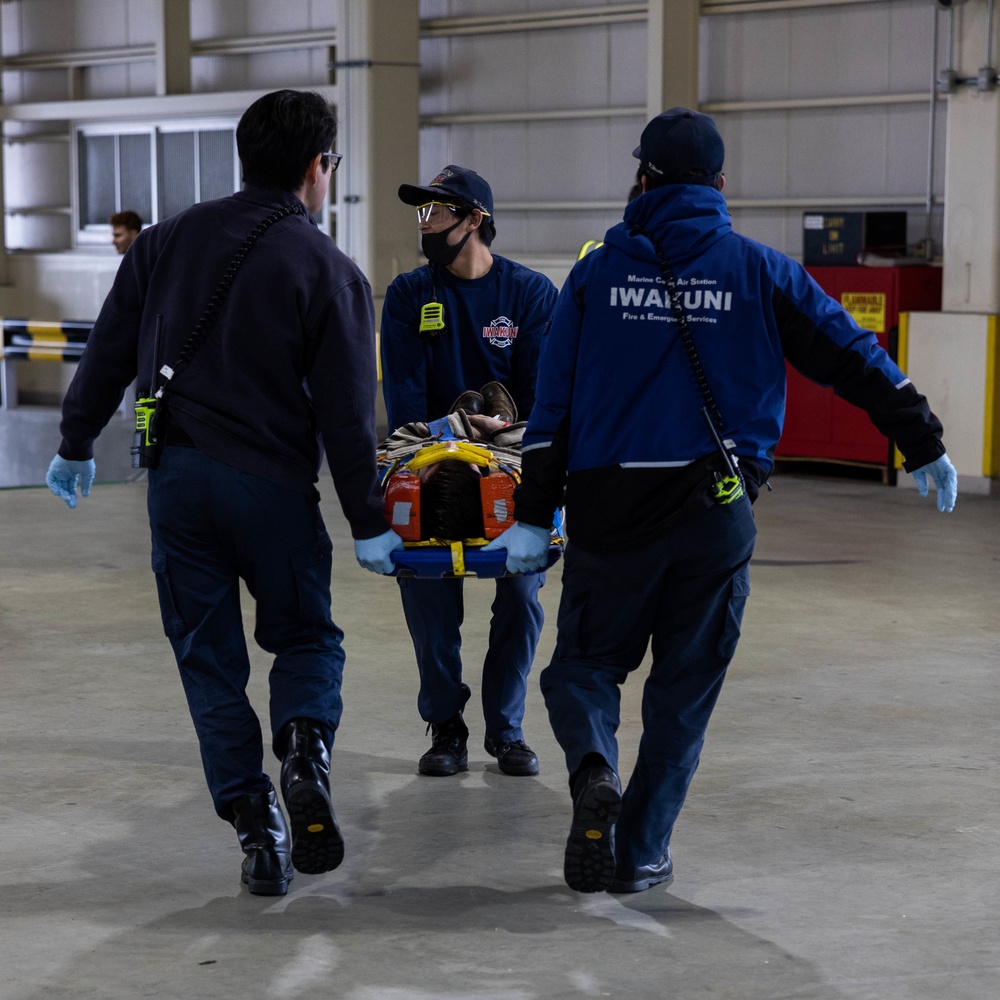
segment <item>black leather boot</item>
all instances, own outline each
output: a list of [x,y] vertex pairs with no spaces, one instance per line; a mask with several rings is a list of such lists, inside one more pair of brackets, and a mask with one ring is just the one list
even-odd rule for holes
[[246,884],[250,893],[261,895],[283,895],[287,893],[289,883],[294,876],[290,856],[290,839],[284,816],[278,803],[275,791],[272,787],[267,793],[246,794],[233,801],[233,825],[236,830],[241,847],[246,856],[242,865],[242,882]]
[[330,758],[322,727],[312,719],[291,720],[283,728],[278,742],[282,761],[280,783],[291,825],[292,848],[291,859],[296,870],[309,874],[317,874],[333,870],[340,865],[344,856],[344,842],[334,814],[329,791]]
[[461,712],[442,724],[428,724],[432,734],[432,744],[429,750],[423,754],[418,763],[419,774],[434,776],[449,776],[468,769],[467,741],[469,733]]
[[613,881],[616,869],[615,852],[615,827],[621,811],[621,791],[619,778],[614,770],[605,762],[580,768],[572,780],[571,787],[574,811],[573,820],[564,855],[564,878],[570,888],[585,893],[605,891]]

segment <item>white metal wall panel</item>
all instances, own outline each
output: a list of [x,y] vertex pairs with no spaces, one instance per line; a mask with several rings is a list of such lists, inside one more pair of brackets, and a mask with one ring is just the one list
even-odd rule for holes
[[[621,217],[621,210],[544,211],[545,202],[582,201],[624,203],[637,166],[630,154],[645,121],[642,115],[625,118],[607,116],[494,123],[460,123],[421,130],[421,175],[426,181],[448,161],[474,167],[486,176],[494,190],[498,213],[498,250],[520,247],[526,253],[575,253],[586,239],[598,238]],[[644,23],[617,24],[424,39],[421,43],[422,115],[469,113],[523,113],[527,119],[536,112],[645,106],[646,28]],[[450,5],[421,3],[421,17],[514,11],[511,4]],[[566,4],[522,3],[518,11],[566,10]],[[538,203],[534,209],[505,209],[505,203]]]
[[[242,2],[237,3],[213,2],[197,2],[191,4],[190,15],[191,37],[200,40],[228,37],[240,37],[248,34],[249,4]],[[285,8],[283,2],[280,7]]]
[[421,18],[460,16],[506,15],[529,12],[560,11],[595,6],[606,6],[616,0],[420,0]]
[[[155,92],[155,66],[152,60],[125,64],[88,67],[83,73],[81,98],[86,99],[113,98],[125,95],[147,95]],[[64,91],[62,97],[66,96]]]
[[[788,79],[791,97],[824,97],[832,95],[863,95],[886,92],[889,88],[887,56],[890,48],[887,5],[859,5],[847,18],[841,8],[824,8],[788,15],[789,27]],[[928,4],[925,11],[928,18],[934,15]]]
[[909,0],[909,2],[889,4],[888,57],[890,69],[890,79],[893,90],[929,90],[937,67],[946,65],[944,58],[932,50],[934,17],[938,17],[941,28],[939,35],[939,53],[946,55],[947,19],[941,16],[935,5],[928,0]]
[[528,95],[527,62],[527,39],[522,35],[484,36],[456,37],[448,41],[447,76],[438,83],[448,88],[450,108],[453,112],[464,111],[491,112],[526,108]]
[[801,212],[793,213],[779,209],[754,210],[750,211],[732,208],[730,212],[735,230],[767,246],[778,247],[793,245],[797,247],[797,255],[801,253],[802,240],[801,231],[802,227]]
[[32,12],[33,4],[19,4],[29,17],[42,20],[42,29],[48,32],[52,19],[62,19],[70,8],[72,12],[73,35],[67,48],[88,50],[100,49],[152,42],[154,37],[153,6],[150,0],[116,0],[67,0],[63,3],[43,0]]
[[786,196],[788,188],[788,113],[778,111],[720,115],[715,116],[725,141],[726,153],[724,168],[726,179],[724,194],[728,197],[745,197],[776,198]]
[[65,70],[54,69],[50,70],[40,70],[26,73],[3,72],[5,100],[9,102],[20,102],[62,100],[67,97],[67,75]]
[[700,26],[701,54],[699,69],[700,96],[702,101],[728,101],[750,97],[756,100],[775,100],[789,97],[788,58],[790,43],[790,29],[787,16],[772,14],[720,16],[703,18]]
[[[702,16],[700,64],[701,102],[755,102],[929,92],[936,66],[930,50],[936,8],[927,0],[887,0],[880,2]],[[926,194],[928,103],[850,107],[723,111],[714,114],[727,141],[727,196],[754,201],[757,207],[734,210],[745,232],[796,255],[801,247],[801,208],[774,205],[780,199],[869,198],[915,198]],[[647,27],[638,22],[426,38],[421,41],[421,114],[530,114],[555,110],[637,107],[645,104]],[[426,180],[446,162],[463,162],[480,169],[493,185],[499,204],[555,201],[620,202],[631,183],[635,165],[630,155],[645,116],[610,117],[433,126],[423,129],[419,179]],[[13,55],[147,44],[156,35],[154,0],[25,0],[0,5],[5,54]],[[192,39],[207,40],[332,27],[337,13],[333,0],[201,0],[191,5]],[[328,51],[324,47],[246,55],[194,57],[191,86],[199,92],[326,84]],[[619,213],[599,207],[569,211],[508,210],[504,240],[516,230],[524,252],[563,254],[616,220]],[[613,6],[615,0],[420,0],[421,18],[519,15]],[[89,68],[81,73],[84,97],[148,96],[154,89],[154,66],[150,61]],[[66,99],[69,74],[63,69],[3,73],[7,102]],[[943,191],[944,102],[939,102],[935,193]],[[907,205],[912,239],[924,231],[923,206]]]
[[826,195],[870,196],[880,194],[884,189],[887,119],[884,108],[823,109],[789,116],[788,145],[789,149],[788,194],[793,197],[812,196],[820,200]]
[[[891,110],[887,128],[886,160],[888,168],[884,180],[885,192],[889,195],[901,195],[926,194],[927,172],[927,154],[929,130],[929,105],[896,106]],[[944,187],[945,149],[944,135],[946,124],[947,105],[939,100],[937,104],[938,123],[936,127],[939,131],[935,147],[934,170],[936,192],[940,194]]]
[[250,67],[252,56],[244,54],[237,54],[224,57],[197,57],[192,60],[191,69],[191,82],[192,90],[198,93],[247,89],[247,81],[252,78]]
[[43,208],[59,203],[61,193],[69,190],[69,159],[67,155],[68,143],[41,142],[36,144],[13,144],[7,150],[7,169],[9,173],[5,185],[5,199],[8,208],[18,210],[7,219],[7,245],[11,248],[59,249],[68,245],[70,234],[70,218],[68,214],[20,214],[25,210]]
[[608,76],[608,101],[617,106],[643,106],[646,100],[647,40],[648,31],[645,22],[617,24],[613,31],[606,32],[605,40],[609,53]]
[[65,51],[84,47],[77,23],[77,3],[73,0],[41,0],[33,4],[20,3],[11,5],[17,25],[14,34],[10,35],[5,31],[4,41],[5,51],[13,51],[7,47],[14,43],[14,51],[25,53],[37,53]]

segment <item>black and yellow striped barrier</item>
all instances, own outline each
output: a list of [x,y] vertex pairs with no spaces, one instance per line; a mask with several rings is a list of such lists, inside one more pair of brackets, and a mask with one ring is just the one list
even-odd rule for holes
[[73,320],[53,321],[3,318],[0,322],[2,326],[2,341],[0,345],[0,360],[48,360],[66,362],[78,361],[83,352],[94,322]]

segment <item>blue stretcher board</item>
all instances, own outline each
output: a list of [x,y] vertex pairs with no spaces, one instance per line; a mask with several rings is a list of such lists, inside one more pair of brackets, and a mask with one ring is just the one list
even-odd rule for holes
[[[397,577],[430,579],[472,576],[479,578],[497,578],[507,576],[506,563],[507,551],[503,549],[484,551],[480,548],[465,547],[464,552],[465,573],[454,573],[452,554],[450,547],[433,545],[410,548],[393,552],[392,558],[396,568],[392,575]],[[562,556],[562,545],[554,542],[549,548],[547,568],[551,567]]]

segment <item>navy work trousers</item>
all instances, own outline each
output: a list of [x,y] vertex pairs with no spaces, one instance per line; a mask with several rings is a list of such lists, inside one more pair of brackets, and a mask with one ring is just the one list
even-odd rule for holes
[[634,770],[624,792],[621,816],[616,829],[616,859],[627,868],[655,863],[664,854],[699,760],[709,719],[738,641],[749,584],[749,565],[756,533],[749,501],[745,498],[726,506],[717,505],[680,525],[645,547],[602,556],[566,546],[555,652],[539,679],[554,732],[565,753],[570,776],[578,770],[586,754],[599,753],[617,770],[620,686],[641,663],[651,640],[652,665],[644,686],[642,704],[643,729]]
[[260,723],[246,693],[250,666],[240,605],[240,580],[244,581],[256,604],[255,641],[274,657],[269,677],[271,743],[288,721],[304,716],[324,725],[331,744],[342,713],[343,633],[330,618],[330,588],[332,548],[318,505],[318,492],[308,496],[231,468],[188,446],[164,447],[159,468],[149,472],[148,507],[152,538],[152,559],[165,633],[171,642],[199,742],[207,781],[218,815],[230,820],[232,800],[243,794],[267,790],[271,784],[263,769],[263,741]]
[[[497,579],[489,636],[489,645],[482,672],[482,702],[487,736],[496,743],[523,739],[522,725],[528,678],[544,619],[537,592],[544,583],[544,574],[511,576]],[[464,618],[463,579],[398,579],[405,618],[414,646],[420,679],[417,708],[425,722],[440,724],[462,711],[472,692],[462,679],[461,628]]]

